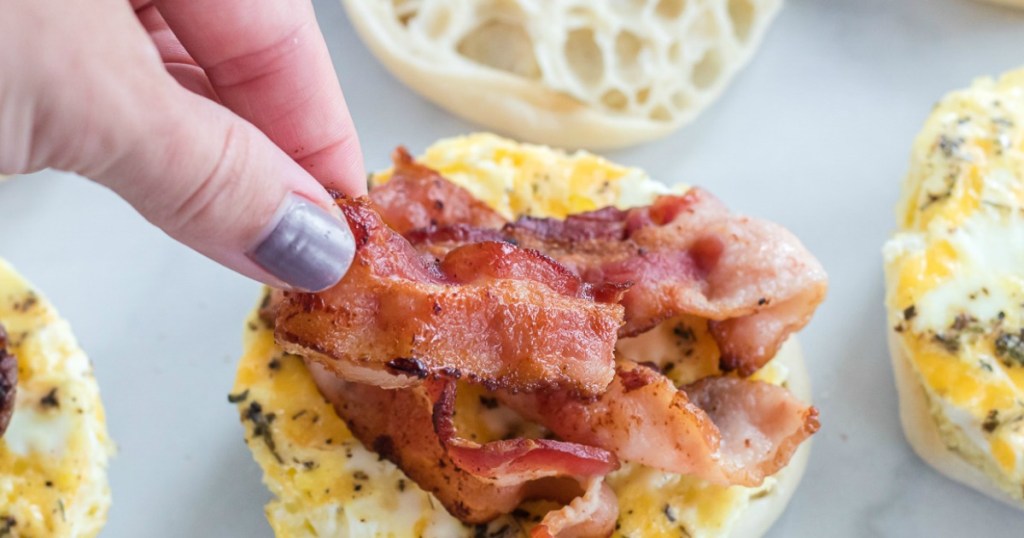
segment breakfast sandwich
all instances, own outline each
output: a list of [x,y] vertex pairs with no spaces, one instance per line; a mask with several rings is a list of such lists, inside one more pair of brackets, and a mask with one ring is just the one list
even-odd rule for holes
[[1024,506],[1024,217],[1024,69],[996,79],[978,79],[970,88],[948,94],[934,109],[913,145],[910,168],[897,211],[900,228],[884,247],[890,346],[904,431],[911,446],[926,462],[951,478],[1020,508]]
[[819,427],[800,350],[792,334],[804,326],[825,294],[826,278],[819,264],[793,236],[777,225],[733,214],[701,188],[667,188],[637,169],[619,166],[585,152],[569,154],[482,134],[439,141],[416,160],[399,148],[392,169],[372,175],[369,198],[337,200],[357,239],[353,267],[337,286],[318,294],[267,292],[246,324],[244,353],[229,400],[238,407],[249,446],[275,499],[265,507],[276,536],[435,537],[761,536],[783,510],[804,471],[809,438]]
[[608,148],[630,145],[667,135],[693,119],[718,98],[733,77],[752,56],[781,5],[781,0],[636,0],[577,0],[550,2],[522,0],[461,2],[449,0],[342,0],[361,39],[393,75],[434,103],[464,118],[526,141],[566,147]]
[[107,434],[103,407],[90,361],[79,347],[68,325],[45,298],[4,261],[0,259],[0,537],[91,537],[97,535],[104,525],[111,500],[105,468],[114,448]]

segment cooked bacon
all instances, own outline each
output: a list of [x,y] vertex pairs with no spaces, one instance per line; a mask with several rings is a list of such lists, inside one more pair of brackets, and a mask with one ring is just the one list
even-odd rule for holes
[[614,376],[614,348],[617,331],[622,322],[622,307],[617,304],[595,302],[592,298],[615,301],[621,290],[615,286],[590,286],[546,256],[503,243],[479,243],[461,246],[439,261],[419,255],[404,238],[385,226],[366,198],[337,200],[354,233],[357,251],[349,272],[334,288],[315,294],[288,292],[277,310],[275,337],[285,349],[315,359],[345,379],[390,388],[412,385],[425,378],[466,376],[471,381],[515,391],[559,388],[583,396],[601,393]]
[[8,350],[8,335],[4,327],[0,324],[0,437],[2,437],[14,413],[16,392],[18,377],[18,367],[16,359]]
[[710,377],[679,391],[668,378],[648,367],[625,361],[618,365],[615,379],[604,394],[591,402],[574,399],[562,393],[501,394],[502,402],[525,416],[542,424],[564,440],[607,449],[621,458],[676,473],[694,475],[714,483],[754,486],[786,465],[799,444],[818,430],[817,411],[799,402],[784,388],[761,382],[729,377]]
[[602,476],[618,468],[618,462],[614,455],[602,449],[555,440],[541,439],[514,439],[493,441],[483,445],[457,436],[453,419],[454,413],[456,383],[448,380],[427,388],[434,400],[432,419],[436,435],[457,467],[479,477],[491,479],[496,486],[516,485],[532,480],[554,476]]
[[353,433],[363,444],[394,463],[425,490],[431,492],[452,515],[467,523],[483,523],[510,512],[527,499],[540,498],[569,503],[565,508],[548,513],[533,536],[595,538],[608,536],[617,516],[617,502],[600,478],[619,466],[614,456],[603,450],[558,441],[521,439],[480,444],[457,438],[452,421],[455,384],[452,380],[426,381],[415,387],[392,390],[340,380],[318,364],[308,363],[318,387]]
[[394,169],[389,181],[371,190],[370,197],[386,224],[400,233],[435,225],[464,224],[479,228],[499,228],[505,221],[502,216],[477,199],[468,191],[452,183],[433,170],[415,162],[405,148],[399,147],[392,154]]
[[531,530],[531,538],[567,538],[608,537],[614,532],[619,510],[617,498],[611,488],[602,479],[592,478],[585,485],[584,494],[575,498],[568,504],[557,510],[548,513],[537,526]]
[[544,252],[582,277],[587,282],[628,287],[620,303],[625,307],[625,324],[620,330],[620,336],[632,336],[649,330],[665,319],[685,313],[710,319],[710,329],[721,351],[722,368],[749,375],[769,361],[789,335],[803,327],[824,297],[828,281],[820,264],[792,234],[776,224],[731,214],[718,200],[701,189],[692,189],[683,196],[662,195],[651,206],[624,210],[609,208],[571,216],[564,220],[525,218],[505,226],[499,234],[490,230],[475,231],[463,225],[433,227],[408,234],[413,243],[436,255],[467,241],[498,235],[519,246]]
[[746,484],[761,483],[764,477],[772,475],[787,465],[797,447],[820,428],[817,409],[800,402],[785,388],[767,383],[722,376],[705,378],[684,388],[691,401],[706,413],[718,428],[721,436],[720,453],[723,479],[735,483]]

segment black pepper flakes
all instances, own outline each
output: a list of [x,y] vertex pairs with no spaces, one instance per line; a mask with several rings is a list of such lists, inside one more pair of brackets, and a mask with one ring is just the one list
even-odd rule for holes
[[57,396],[57,388],[55,387],[50,390],[40,401],[40,405],[44,408],[53,408],[60,409],[60,404],[59,400]]
[[680,341],[685,342],[696,342],[696,337],[694,331],[689,327],[684,324],[680,323],[673,327],[672,332]]
[[957,315],[952,325],[951,324],[951,329],[958,332],[963,331],[969,327],[977,320],[971,316],[962,313]]
[[276,449],[276,445],[270,426],[276,418],[275,413],[264,413],[261,405],[257,401],[252,401],[243,415],[243,420],[249,420],[252,424],[252,436],[255,438],[261,438],[278,463],[283,464],[284,461]]
[[909,321],[913,319],[917,314],[916,305],[911,305],[903,310],[903,317],[905,321]]
[[26,313],[38,304],[39,300],[37,295],[33,292],[29,291],[25,296],[23,300],[13,304],[13,309],[20,313]]
[[995,349],[996,355],[1006,366],[1024,366],[1024,328],[1019,332],[1001,332],[997,337],[995,341]]
[[234,404],[243,402],[247,400],[249,395],[249,389],[245,389],[245,390],[239,393],[235,394],[228,394],[227,399],[229,403]]
[[675,511],[671,505],[665,504],[663,507],[662,511],[666,518],[669,522],[674,523],[678,520],[676,516]]
[[959,351],[960,347],[960,343],[955,336],[946,335],[941,333],[936,333],[933,338],[939,344],[947,351],[951,353],[955,353]]
[[1000,423],[998,416],[998,410],[993,409],[988,412],[985,419],[982,424],[982,428],[985,432],[990,433],[994,432],[998,427]]

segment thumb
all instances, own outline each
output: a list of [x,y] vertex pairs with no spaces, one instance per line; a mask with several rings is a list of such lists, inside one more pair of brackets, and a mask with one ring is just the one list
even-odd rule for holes
[[104,184],[129,201],[140,213],[171,236],[229,268],[273,286],[318,291],[336,284],[348,269],[354,254],[354,242],[350,229],[324,188],[259,130],[216,103],[173,85],[161,92],[151,92],[128,127],[131,136],[116,136],[125,143],[94,169],[80,172]]

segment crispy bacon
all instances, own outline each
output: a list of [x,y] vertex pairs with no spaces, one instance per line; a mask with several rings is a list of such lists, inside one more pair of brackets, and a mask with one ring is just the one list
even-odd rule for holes
[[370,197],[386,224],[400,233],[436,225],[464,224],[479,228],[498,228],[505,222],[504,218],[466,190],[452,183],[433,170],[415,162],[405,148],[399,147],[392,154],[394,169],[389,181],[371,190]]
[[458,438],[452,423],[455,384],[452,380],[426,381],[415,387],[393,390],[342,381],[318,364],[308,363],[321,392],[332,404],[353,433],[363,444],[394,463],[424,489],[432,493],[452,515],[467,523],[483,523],[510,512],[527,499],[541,498],[569,503],[565,508],[550,512],[533,536],[595,538],[609,535],[617,516],[617,503],[601,477],[619,466],[615,457],[604,450],[551,440],[518,439],[479,444]]
[[616,377],[605,393],[593,401],[582,401],[559,393],[501,394],[502,402],[527,417],[544,425],[564,440],[607,449],[621,458],[677,473],[694,475],[714,483],[754,486],[786,465],[799,444],[818,430],[817,411],[799,402],[784,388],[761,382],[723,376],[708,378],[680,390],[661,374],[646,366],[624,361],[617,368]]
[[622,322],[622,306],[592,300],[617,300],[620,288],[587,285],[548,257],[504,243],[476,243],[457,248],[439,261],[419,255],[405,239],[387,227],[365,199],[337,200],[353,231],[358,249],[350,270],[337,286],[317,294],[288,292],[277,309],[276,338],[285,349],[315,359],[347,380],[391,388],[412,385],[425,378],[466,376],[469,380],[514,391],[561,388],[584,396],[602,392],[614,376],[614,348],[617,331]]
[[775,224],[732,214],[715,198],[701,189],[692,189],[683,196],[661,196],[651,206],[624,210],[609,208],[571,216],[564,220],[524,218],[505,226],[501,231],[471,229],[464,225],[439,226],[409,233],[411,242],[436,255],[473,239],[502,237],[505,241],[546,253],[589,282],[628,287],[620,303],[625,307],[625,324],[620,330],[620,336],[633,336],[650,329],[667,318],[682,314],[696,315],[710,320],[710,329],[721,351],[722,368],[750,375],[771,359],[788,336],[803,327],[825,295],[827,280],[823,268],[792,234]]
[[[651,206],[626,210],[608,208],[560,219],[524,218],[510,224],[468,192],[417,163],[401,147],[394,153],[395,171],[389,183],[372,191],[369,199],[337,200],[355,235],[357,251],[350,273],[334,288],[318,294],[285,293],[278,307],[264,310],[276,318],[276,337],[286,350],[303,353],[319,387],[360,441],[394,463],[463,522],[484,523],[532,498],[556,500],[565,506],[548,513],[532,532],[532,538],[600,537],[613,532],[618,501],[602,478],[624,459],[717,483],[755,486],[787,464],[798,446],[818,429],[817,410],[799,402],[782,387],[728,376],[708,378],[680,389],[658,371],[629,361],[613,362],[615,339],[647,331],[668,318],[684,314],[704,318],[721,351],[723,368],[749,376],[773,356],[788,335],[804,326],[825,294],[826,279],[822,268],[793,235],[773,224],[731,214],[715,198],[696,188],[681,196],[660,196]],[[459,437],[453,421],[456,381],[461,375],[490,389],[508,406],[551,430],[559,439],[514,439],[480,443]]]
[[16,359],[8,350],[8,335],[4,327],[0,324],[0,438],[4,434],[14,412],[16,392],[18,377],[18,367]]

